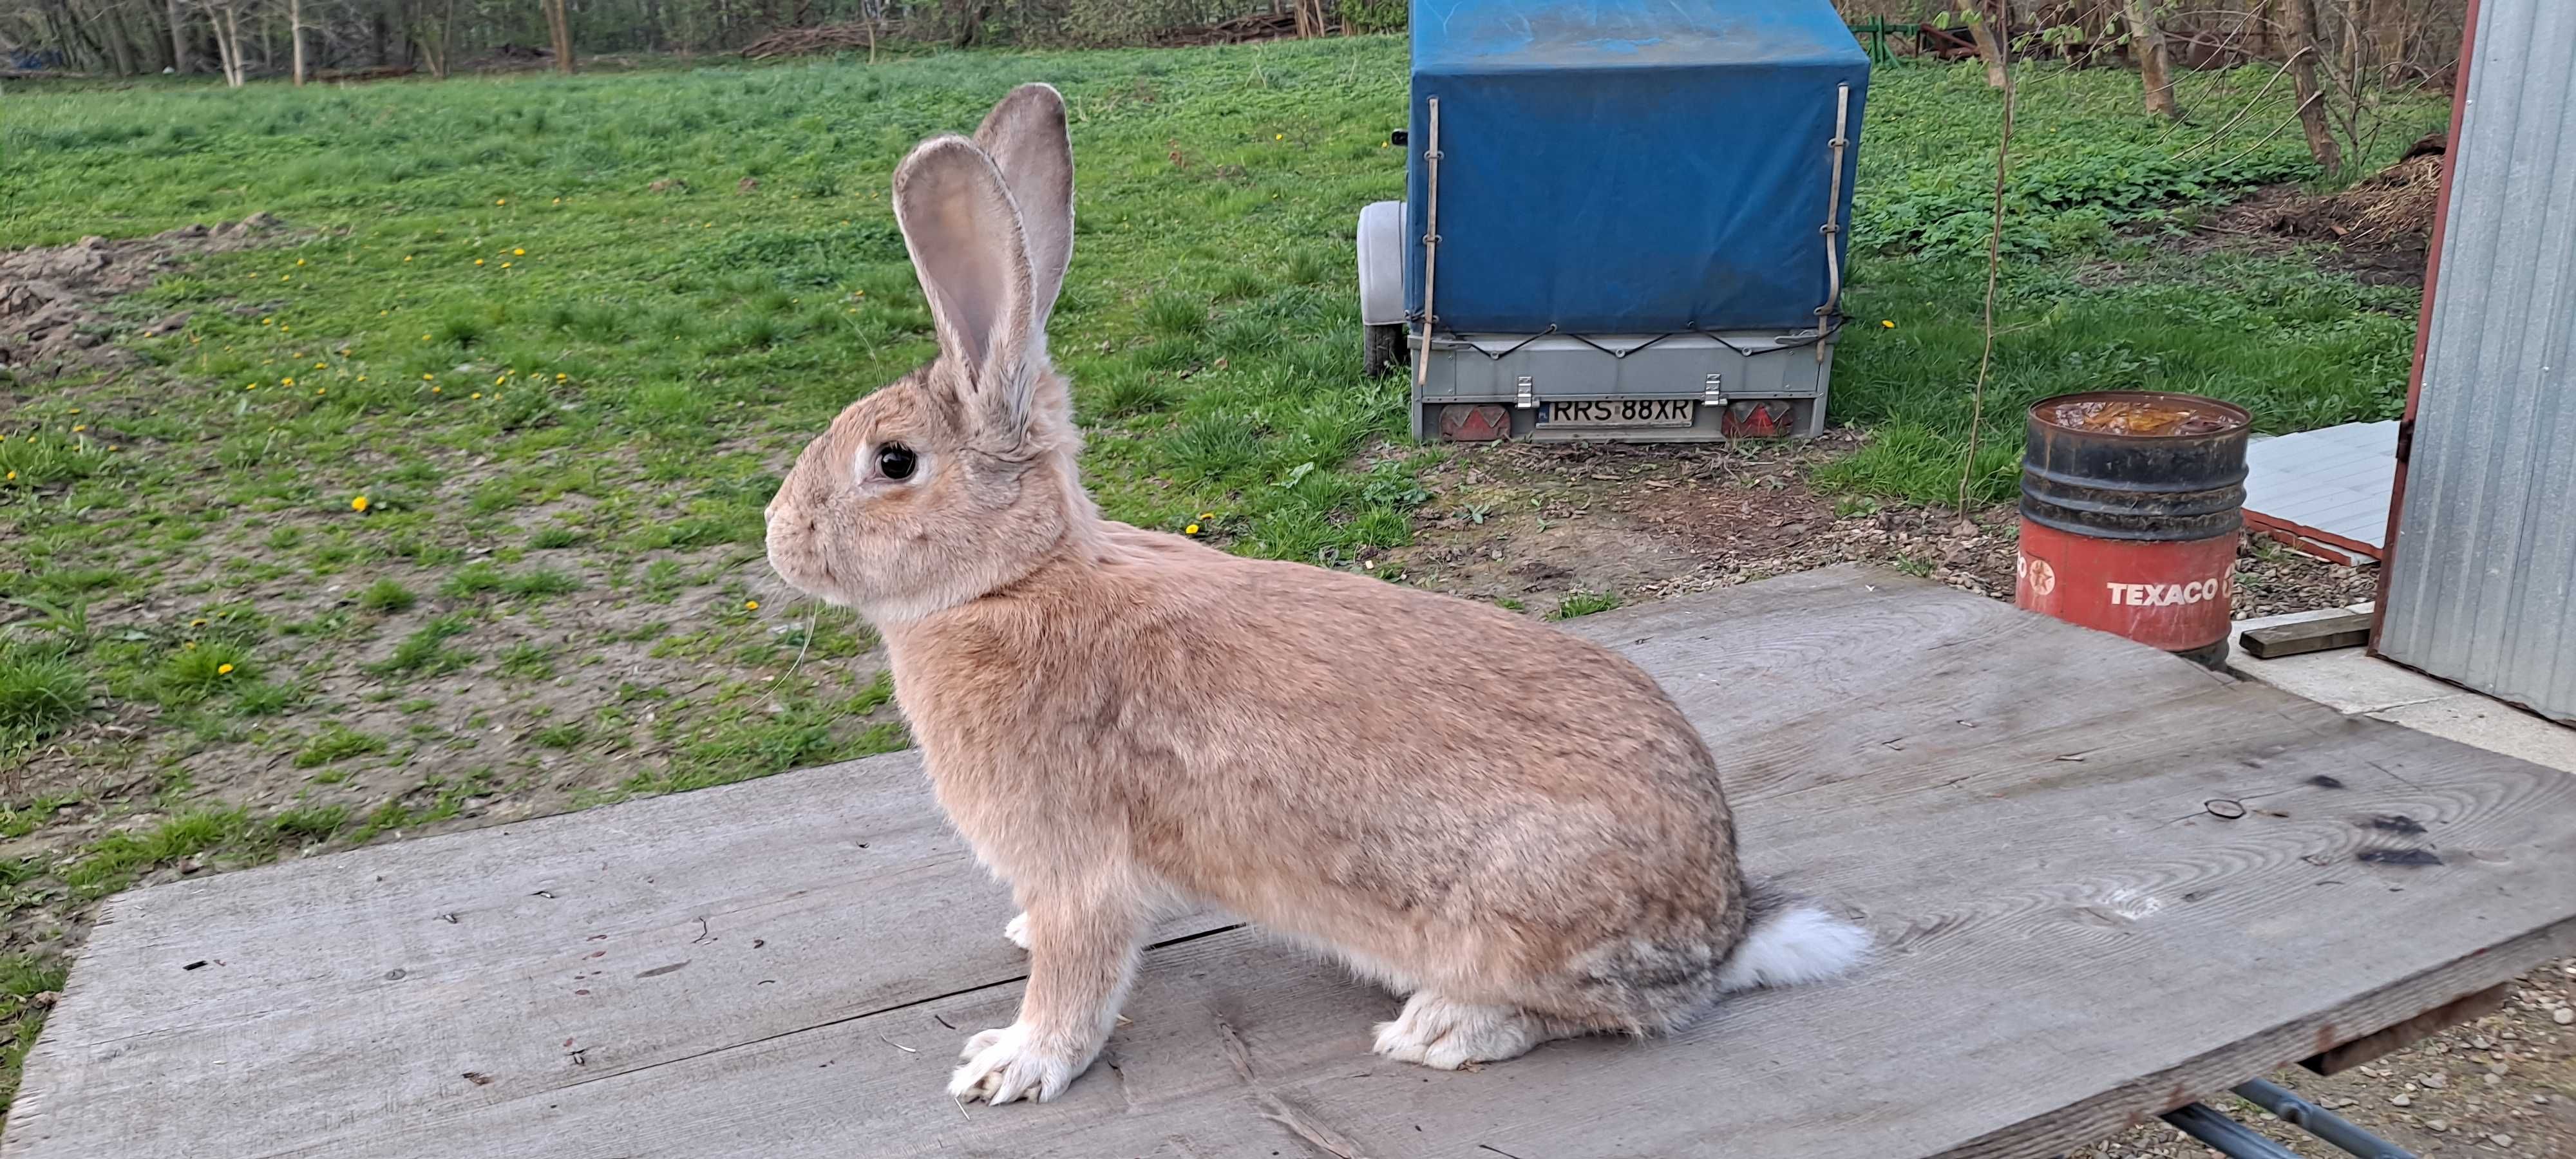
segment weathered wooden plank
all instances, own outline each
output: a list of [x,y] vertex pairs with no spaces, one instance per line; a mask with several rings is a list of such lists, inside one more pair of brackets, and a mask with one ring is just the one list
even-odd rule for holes
[[[1726,759],[1751,865],[1862,912],[1887,946],[1865,973],[1839,984],[1742,997],[1674,1041],[1561,1043],[1481,1073],[1448,1075],[1384,1063],[1364,1053],[1369,1023],[1392,1014],[1393,999],[1238,929],[1154,950],[1109,1058],[1058,1104],[959,1110],[940,1091],[958,1040],[1011,1014],[1019,960],[994,934],[1007,906],[939,824],[904,757],[149,890],[119,900],[72,977],[0,1150],[14,1156],[233,1155],[1327,1155],[1683,1155],[2043,1155],[2405,1019],[2576,946],[2576,779],[2218,678],[2150,651],[1899,578],[1839,569],[1596,618],[1582,628],[1628,649],[1671,687]],[[617,969],[586,966],[585,938],[611,932]],[[229,964],[181,972],[191,954]]]
[[2431,1036],[2501,1010],[2513,986],[2504,982],[2464,995],[2389,1026],[2300,1060],[2300,1065],[2317,1074],[2331,1076],[2404,1049]]
[[2351,613],[2248,630],[2240,633],[2240,643],[2246,653],[2258,659],[2274,659],[2314,652],[2364,646],[2368,643],[2373,617],[2367,613]]

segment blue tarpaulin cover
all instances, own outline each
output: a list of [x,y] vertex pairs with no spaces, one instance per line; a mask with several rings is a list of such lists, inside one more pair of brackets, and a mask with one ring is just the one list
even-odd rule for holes
[[1824,234],[1838,87],[1849,85],[1848,136],[1836,223],[1847,227],[1868,60],[1828,0],[1418,0],[1413,4],[1407,308],[1422,309],[1429,98],[1440,99],[1439,247],[1434,309],[1442,331],[1600,333],[1813,326],[1829,292],[1825,245],[1842,245],[1848,233]]

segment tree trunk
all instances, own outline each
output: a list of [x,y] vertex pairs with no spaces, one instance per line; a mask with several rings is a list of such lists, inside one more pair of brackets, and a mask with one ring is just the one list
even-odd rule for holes
[[172,65],[174,73],[185,76],[194,70],[190,40],[187,30],[185,17],[179,0],[167,0],[166,11],[171,43]]
[[2315,34],[2315,0],[2287,0],[2281,5],[2285,16],[2284,42],[2298,102],[2297,114],[2314,160],[2330,175],[2340,172],[2342,153],[2330,130],[2324,107],[2325,96],[2318,81],[2318,58],[2320,51]]
[[2006,30],[1995,27],[1996,21],[1983,11],[1980,0],[1956,0],[1958,8],[1969,24],[1969,31],[1984,65],[1990,87],[2002,90],[2008,83],[2005,49]]
[[544,0],[544,9],[549,25],[557,71],[569,75],[576,71],[574,50],[565,0]]
[[444,25],[440,35],[440,66],[437,72],[438,79],[445,79],[451,74],[456,40],[456,0],[445,0]]
[[2132,46],[2140,68],[2145,107],[2149,113],[2180,121],[2182,114],[2174,93],[2169,50],[2153,12],[2156,0],[2125,0],[2125,12],[2130,29]]
[[101,31],[101,39],[107,50],[113,73],[120,77],[132,76],[135,70],[123,21],[113,9],[103,14],[106,18],[96,23]]
[[300,88],[306,81],[306,54],[304,28],[301,19],[301,0],[289,0],[288,7],[290,33],[292,40],[292,84]]

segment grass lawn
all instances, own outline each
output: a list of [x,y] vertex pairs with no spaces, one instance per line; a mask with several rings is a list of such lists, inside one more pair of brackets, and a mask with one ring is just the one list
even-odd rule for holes
[[[1401,195],[1404,43],[1393,37],[1213,49],[931,58],[326,87],[164,85],[12,94],[0,132],[0,251],[275,213],[286,224],[261,247],[200,257],[112,307],[134,324],[188,314],[166,337],[118,336],[147,361],[123,372],[0,382],[0,902],[7,910],[0,1007],[22,1052],[94,900],[141,879],[776,772],[907,745],[866,626],[781,589],[761,561],[761,510],[793,455],[846,403],[929,356],[934,345],[884,194],[892,166],[926,133],[968,129],[1011,83],[1047,78],[1069,96],[1080,175],[1077,252],[1052,341],[1090,431],[1090,481],[1112,517],[1204,537],[1244,553],[1338,564],[1413,537],[1441,451],[1404,442],[1403,382],[1361,380],[1350,231],[1362,203]],[[2368,289],[2296,252],[2249,253],[2181,245],[2189,215],[2249,185],[2308,176],[2296,132],[2200,145],[2261,83],[2260,73],[2188,76],[2195,125],[2172,130],[2135,112],[2135,77],[2103,70],[2030,74],[1980,493],[2005,495],[2018,448],[2016,404],[2062,390],[2146,385],[2245,401],[2272,430],[2395,414],[2410,352],[2414,291]],[[1996,101],[1972,67],[1882,69],[1867,110],[1849,309],[1833,411],[1872,436],[1819,480],[1895,503],[1939,499],[1955,486],[1975,364]],[[2425,100],[2398,113],[2437,126],[2445,110]]]

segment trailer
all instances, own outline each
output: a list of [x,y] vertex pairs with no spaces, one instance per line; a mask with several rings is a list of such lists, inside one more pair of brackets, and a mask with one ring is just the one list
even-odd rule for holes
[[1844,277],[1853,177],[1870,61],[1827,0],[1420,0],[1413,5],[1407,199],[1365,206],[1357,229],[1364,369],[1375,376],[1405,365],[1412,379],[1412,431],[1416,438],[1675,441],[1814,435],[1822,430]]

